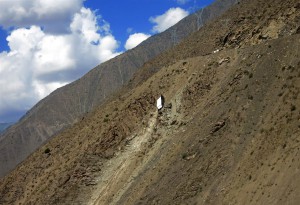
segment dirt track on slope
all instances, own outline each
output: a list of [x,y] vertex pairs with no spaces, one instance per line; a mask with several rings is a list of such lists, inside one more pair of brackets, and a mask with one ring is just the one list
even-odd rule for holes
[[[299,158],[300,137],[299,129],[300,103],[299,98],[300,88],[299,23],[299,3],[295,1],[278,1],[273,6],[271,1],[247,1],[240,10],[236,9],[224,16],[236,17],[232,23],[232,31],[228,38],[223,39],[228,30],[223,30],[218,33],[215,27],[221,28],[219,22],[206,26],[207,30],[200,31],[173,50],[156,59],[160,64],[154,61],[144,66],[151,69],[134,79],[130,85],[103,106],[86,116],[73,127],[67,130],[42,147],[0,183],[0,204],[169,204],[298,204],[300,195],[299,176],[300,163]],[[155,99],[161,94],[165,95],[167,107],[156,117]],[[260,5],[255,11],[258,16],[252,17],[254,2]],[[210,32],[212,38],[205,42],[199,41]],[[218,47],[223,45],[219,52],[213,53]],[[263,16],[264,10],[268,11],[269,16]],[[45,153],[46,148],[50,148],[50,153]],[[266,32],[270,37],[261,36]],[[281,21],[286,24],[282,28]],[[259,21],[259,28],[255,28]],[[139,150],[135,150],[135,144]]]

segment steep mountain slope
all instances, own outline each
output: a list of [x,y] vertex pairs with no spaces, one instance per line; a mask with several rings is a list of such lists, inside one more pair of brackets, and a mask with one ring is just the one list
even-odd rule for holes
[[[188,38],[178,46],[171,49],[149,62],[147,62],[143,69],[139,69],[135,75],[135,79],[131,80],[134,82],[142,82],[146,79],[165,65],[170,65],[177,61],[185,58],[211,54],[214,50],[221,50],[227,48],[242,48],[246,46],[258,44],[264,41],[300,32],[299,23],[299,17],[295,15],[295,12],[299,10],[298,6],[294,7],[287,7],[285,2],[270,2],[256,1],[252,3],[247,1],[239,5],[240,10],[232,9],[231,10],[215,20],[199,32],[195,32],[192,37]],[[284,13],[283,11],[285,7],[286,11]],[[133,87],[137,84],[133,83]]]
[[[14,124],[15,123],[0,123],[0,133],[1,133],[10,126]],[[1,137],[1,136],[0,135],[0,137]]]
[[[32,155],[0,182],[0,204],[169,204],[298,204],[300,195],[299,170],[300,166],[299,155],[300,131],[299,127],[300,59],[300,36],[299,32],[300,20],[300,5],[298,1],[244,0],[215,21],[210,23],[170,51],[166,52],[144,65],[129,85],[117,95],[111,97],[100,107],[83,118],[73,126],[51,140]],[[161,94],[165,95],[166,105],[161,112],[157,112],[155,99]],[[227,18],[232,19],[229,27],[220,32],[220,21]],[[262,38],[265,33],[269,34]],[[218,49],[222,50],[214,53]]]
[[214,4],[203,10],[191,15],[163,33],[153,36],[137,47],[107,62],[100,65],[85,75],[85,76],[71,84],[59,89],[41,101],[28,112],[16,125],[12,127],[1,137],[0,146],[0,177],[4,175],[24,159],[37,148],[51,137],[70,125],[76,122],[79,118],[99,105],[108,97],[119,89],[130,80],[134,73],[147,61],[175,45],[191,33],[197,30],[206,22],[221,14],[237,1],[233,0],[217,0]]

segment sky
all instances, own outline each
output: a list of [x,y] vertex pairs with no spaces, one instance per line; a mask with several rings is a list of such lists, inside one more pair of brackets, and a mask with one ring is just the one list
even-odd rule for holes
[[162,32],[193,12],[212,3],[212,0],[97,0],[0,0],[0,122],[15,122],[29,110],[32,106],[58,88],[78,79],[94,67],[134,47],[151,36]]

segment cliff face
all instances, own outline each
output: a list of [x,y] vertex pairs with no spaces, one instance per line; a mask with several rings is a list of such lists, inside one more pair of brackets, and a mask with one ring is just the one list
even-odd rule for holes
[[16,124],[5,132],[1,138],[0,145],[0,177],[5,175],[30,154],[55,134],[56,134],[78,121],[80,117],[89,112],[102,103],[131,79],[134,74],[144,63],[177,44],[188,35],[202,27],[205,23],[220,15],[236,2],[235,0],[220,0],[203,10],[189,16],[163,33],[154,36],[150,38],[137,47],[111,60],[100,65],[92,70],[80,79],[64,87],[57,90],[41,101],[36,105]]
[[[6,177],[0,180],[0,204],[160,204],[298,204],[300,193],[299,172],[300,162],[299,158],[300,134],[299,124],[300,92],[300,3],[296,0],[244,0],[168,51],[161,54],[144,65],[135,75],[131,82],[114,96],[69,128],[62,132],[36,151]],[[156,108],[156,100],[162,93],[166,100],[165,107],[159,112]],[[224,19],[228,19],[228,24],[224,26]]]

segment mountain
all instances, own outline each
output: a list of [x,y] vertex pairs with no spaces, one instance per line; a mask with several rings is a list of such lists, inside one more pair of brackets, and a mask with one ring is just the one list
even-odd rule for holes
[[6,129],[10,126],[14,124],[15,123],[0,123],[0,132],[1,134],[4,130],[5,132],[5,128]]
[[135,73],[145,62],[149,60],[177,44],[183,39],[193,32],[197,30],[208,21],[220,15],[237,1],[234,0],[219,0],[210,6],[196,13],[189,16],[163,33],[154,36],[150,38],[137,47],[119,56],[100,65],[92,70],[80,79],[64,87],[57,90],[41,101],[36,105],[13,127],[7,130],[0,139],[0,177],[3,176],[15,167],[19,163],[40,146],[46,142],[53,136],[78,121],[83,116],[102,103],[130,80]]
[[[299,123],[300,95],[300,18],[300,3],[296,0],[244,0],[231,8],[221,16],[210,22],[177,45],[144,64],[135,74],[130,83],[109,98],[102,104],[38,149],[14,170],[0,181],[0,204],[245,204],[298,204],[300,194],[299,157],[300,135]],[[156,100],[162,93],[165,98],[165,106],[159,112],[156,107]]]

